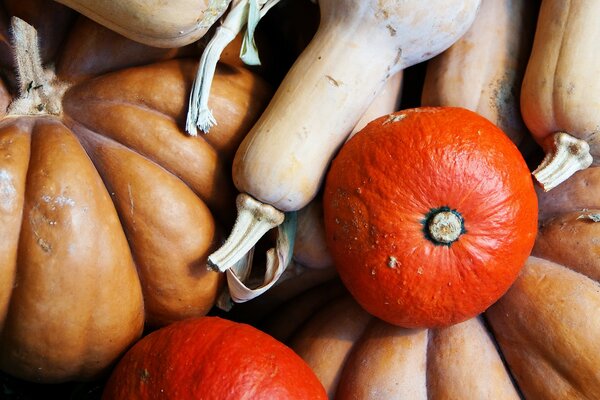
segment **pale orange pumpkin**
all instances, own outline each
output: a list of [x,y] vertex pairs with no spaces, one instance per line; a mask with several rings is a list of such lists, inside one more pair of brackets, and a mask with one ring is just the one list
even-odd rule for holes
[[188,317],[207,314],[217,296],[222,276],[206,269],[206,257],[220,239],[220,231],[226,229],[234,194],[227,170],[236,146],[262,109],[271,92],[261,79],[244,69],[220,65],[213,89],[212,104],[214,112],[227,116],[209,137],[188,138],[180,127],[187,107],[186,99],[198,64],[191,60],[175,60],[123,70],[65,87],[60,81],[48,79],[46,74],[37,74],[36,41],[23,23],[18,25],[18,60],[33,70],[21,69],[21,97],[11,103],[7,116],[0,121],[0,221],[0,273],[4,278],[0,284],[0,367],[8,373],[29,380],[49,382],[90,379],[105,371],[141,334],[144,324],[155,326]]

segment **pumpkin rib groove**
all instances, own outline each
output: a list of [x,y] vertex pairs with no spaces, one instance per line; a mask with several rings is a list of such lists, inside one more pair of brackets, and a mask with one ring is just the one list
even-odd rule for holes
[[[209,160],[215,160],[212,168],[201,171],[194,171],[182,165],[177,165],[178,159],[170,154],[163,154],[161,150],[149,145],[147,145],[128,135],[116,130],[112,133],[105,130],[101,131],[87,123],[83,123],[76,119],[70,118],[76,122],[70,126],[76,134],[79,126],[98,135],[108,138],[127,147],[138,154],[156,163],[181,180],[213,209],[218,210],[217,214],[221,220],[228,214],[230,204],[222,200],[220,196],[233,196],[233,186],[229,184],[218,184],[218,188],[212,188],[209,193],[198,184],[202,182],[204,176],[213,176],[212,180],[216,183],[221,182],[229,182],[225,179],[227,174],[223,165],[224,161],[217,153],[215,149],[205,141],[198,141],[200,147],[194,146],[197,151],[203,151],[205,157],[190,154],[188,147],[184,143],[174,144],[175,148],[187,152],[184,156],[188,158],[193,156],[195,161],[210,168]],[[166,139],[166,132],[157,133],[157,137]],[[172,125],[174,132],[178,125]],[[186,138],[186,140],[193,140],[193,138]]]
[[510,379],[521,400],[527,400],[521,389],[519,385],[515,375],[510,366],[508,362],[500,344],[497,339],[492,326],[485,312],[478,316],[484,325],[491,341],[494,345],[497,352],[501,360],[506,372]]

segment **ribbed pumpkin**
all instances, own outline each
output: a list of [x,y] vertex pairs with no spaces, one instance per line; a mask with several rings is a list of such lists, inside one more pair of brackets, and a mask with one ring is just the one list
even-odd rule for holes
[[592,167],[576,173],[568,180],[549,192],[538,191],[540,228],[533,251],[521,274],[509,291],[494,305],[486,313],[507,362],[526,398],[531,399],[600,399],[600,319],[598,313],[600,300],[600,167]]
[[181,128],[187,106],[187,96],[198,64],[190,60],[175,60],[120,71],[73,85],[69,89],[39,73],[35,40],[25,26],[26,40],[17,46],[22,50],[26,48],[31,59],[19,50],[22,96],[11,104],[8,115],[0,121],[0,275],[0,367],[8,373],[29,380],[52,382],[93,378],[106,369],[141,334],[144,323],[153,326],[192,316],[204,315],[214,303],[221,280],[220,275],[206,270],[206,257],[218,242],[233,199],[227,169],[233,152],[267,100],[270,91],[259,78],[245,70],[223,65],[218,69],[211,96],[213,112],[223,115],[222,122],[206,137],[187,137]]
[[330,399],[416,399],[490,399],[507,400],[520,398],[484,321],[479,317],[446,328],[436,329],[407,329],[388,324],[366,313],[336,281],[310,290],[291,300],[263,321],[261,327],[276,338],[285,342],[301,356],[315,372],[326,389]]
[[537,200],[528,168],[518,150],[503,132],[486,119],[466,109],[447,107],[424,107],[394,113],[374,120],[345,144],[333,161],[326,179],[323,204],[327,242],[340,277],[355,299],[370,313],[390,323],[406,327],[439,327],[463,321],[482,312],[501,296],[513,282],[531,251],[535,237],[537,221]]

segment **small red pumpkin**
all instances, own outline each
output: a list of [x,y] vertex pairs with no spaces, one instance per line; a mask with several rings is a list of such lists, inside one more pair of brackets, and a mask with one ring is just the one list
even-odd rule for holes
[[341,278],[356,300],[370,313],[390,323],[406,327],[440,327],[463,321],[482,312],[502,295],[515,280],[533,246],[537,227],[537,200],[529,170],[519,151],[502,131],[486,119],[471,111],[452,107],[424,107],[399,112],[374,120],[345,144],[333,162],[327,177],[324,195],[324,214],[328,245]]
[[249,325],[215,317],[202,317],[178,322],[153,332],[134,345],[126,354],[117,366],[108,381],[103,394],[103,399],[206,399],[225,400],[229,399],[278,400],[309,399],[314,400],[327,399],[324,388],[307,364],[289,348],[265,333]]

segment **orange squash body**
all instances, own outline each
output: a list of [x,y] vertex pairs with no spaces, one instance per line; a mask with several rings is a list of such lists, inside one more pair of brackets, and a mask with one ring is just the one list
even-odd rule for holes
[[[528,168],[517,149],[501,131],[486,119],[468,110],[448,107],[411,109],[382,117],[370,123],[343,147],[333,162],[326,181],[324,197],[325,224],[328,244],[342,281],[361,305],[372,314],[388,322],[405,327],[439,327],[463,321],[480,313],[505,293],[515,279],[532,248],[536,233],[537,217],[537,200]],[[426,221],[433,212],[446,209],[459,213],[463,220],[462,232],[456,241],[447,245],[435,242],[427,233]]]
[[506,294],[486,311],[486,316],[509,366],[525,397],[533,399],[600,399],[600,320],[597,315],[600,304],[600,197],[600,167],[592,167],[576,173],[566,181],[549,192],[538,190],[540,227],[532,253],[519,277]]
[[114,370],[103,394],[103,399],[157,399],[161,398],[184,399],[228,400],[247,399],[281,400],[326,399],[325,390],[307,364],[289,348],[265,333],[248,325],[214,317],[206,317],[178,322],[154,332],[142,339],[127,353]]
[[[0,117],[0,314],[0,369],[12,375],[29,381],[52,382],[93,379],[105,371],[141,335],[144,324],[155,327],[188,317],[204,315],[213,307],[223,280],[222,275],[205,269],[206,258],[233,217],[229,211],[233,203],[233,185],[226,171],[238,144],[256,118],[270,93],[266,84],[250,71],[219,64],[211,98],[213,112],[227,117],[206,137],[188,137],[182,129],[189,91],[196,72],[197,61],[180,59],[120,70],[92,79],[81,79],[56,99],[63,111],[56,115],[10,115]],[[123,68],[120,56],[116,66],[104,58],[101,70]],[[82,70],[96,71],[97,58],[89,57]],[[77,48],[63,47],[61,57],[79,54]],[[106,47],[111,47],[101,36],[95,39]],[[37,18],[48,18],[42,8]],[[81,76],[73,65],[71,76]]]

